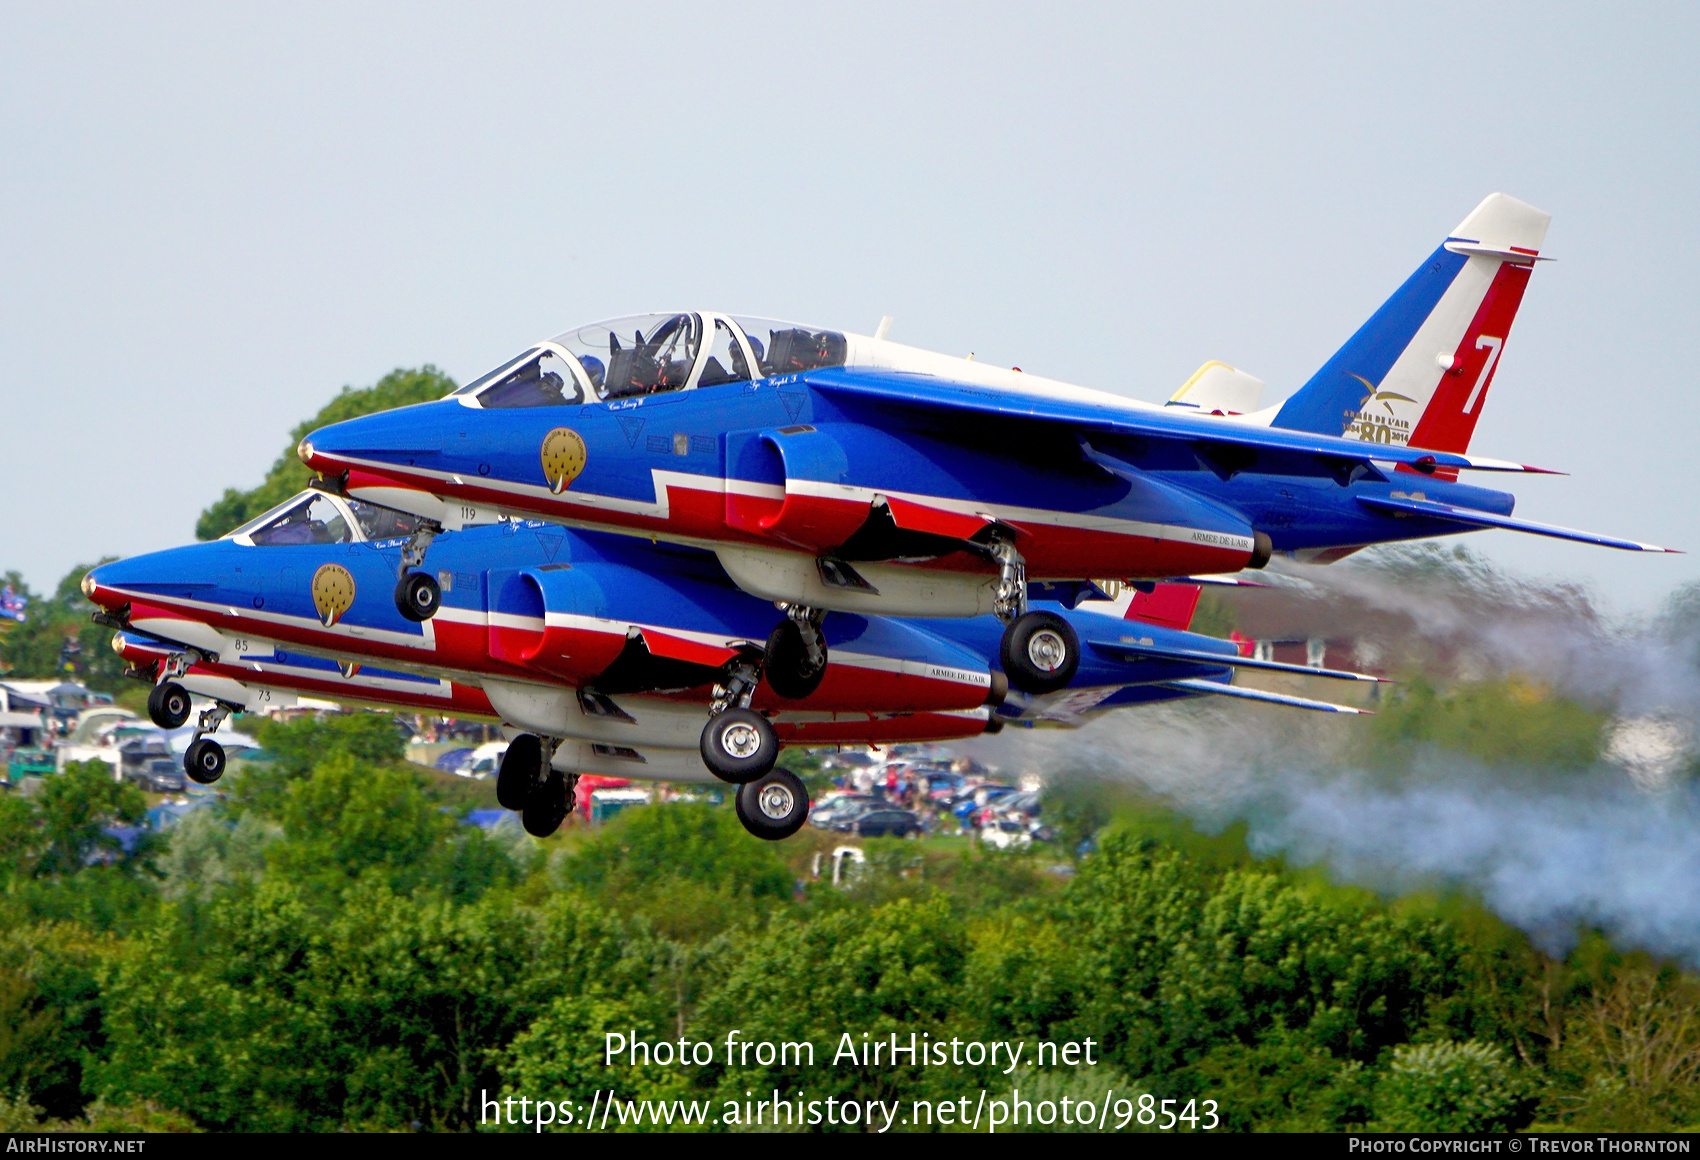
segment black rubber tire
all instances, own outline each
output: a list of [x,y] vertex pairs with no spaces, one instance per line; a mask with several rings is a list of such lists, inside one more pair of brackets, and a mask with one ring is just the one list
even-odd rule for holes
[[[763,672],[768,685],[781,698],[792,700],[805,699],[819,689],[826,673],[825,657],[818,668],[809,671],[801,628],[788,618],[775,627],[767,641]],[[823,638],[823,655],[827,649]]]
[[1031,611],[1006,626],[1000,646],[1001,665],[1012,686],[1030,694],[1049,693],[1067,687],[1080,666],[1080,648],[1078,637],[1072,626],[1062,617],[1048,611]]
[[184,764],[186,775],[197,784],[210,785],[219,780],[225,770],[226,756],[221,746],[209,738],[203,737],[193,742],[185,753]]
[[774,768],[779,749],[776,735],[770,723],[758,713],[748,709],[734,708],[710,718],[701,735],[700,750],[705,765],[718,778],[731,784],[742,785],[760,778]]
[[147,703],[148,716],[153,723],[162,729],[173,730],[182,726],[188,719],[191,709],[191,696],[181,685],[172,680],[156,685],[150,690]]
[[509,810],[520,811],[526,807],[533,793],[543,781],[541,741],[534,735],[522,734],[510,743],[499,763],[496,781],[496,793],[499,805]]
[[400,579],[395,590],[394,597],[397,609],[404,618],[416,622],[423,622],[433,618],[441,606],[441,590],[436,578],[424,572],[411,572]]
[[522,824],[527,833],[539,838],[548,837],[558,830],[569,812],[564,774],[552,769],[527,800],[521,812]]
[[764,776],[740,786],[735,795],[736,814],[749,833],[764,840],[777,841],[794,835],[806,822],[810,805],[808,793],[801,780],[784,768],[775,768]]

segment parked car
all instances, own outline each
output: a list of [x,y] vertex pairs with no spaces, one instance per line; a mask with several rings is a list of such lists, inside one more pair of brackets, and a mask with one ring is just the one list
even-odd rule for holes
[[990,806],[995,808],[1000,801],[1018,792],[1015,787],[999,784],[988,783],[965,788],[951,807],[951,812],[957,817],[965,821],[975,812]]
[[183,771],[172,749],[168,738],[163,732],[144,732],[123,737],[118,741],[119,773],[122,778],[151,793],[166,793],[181,792],[186,787]]
[[1028,826],[1015,818],[1007,816],[990,818],[979,830],[981,841],[995,849],[1006,850],[1025,849],[1033,843],[1033,837]]
[[136,768],[126,768],[123,773],[124,779],[141,788],[144,792],[157,794],[180,793],[186,789],[185,775],[179,762],[173,758],[154,758]]
[[826,798],[810,807],[809,820],[811,824],[824,829],[841,829],[836,823],[847,820],[885,804],[883,799],[871,794],[839,794]]
[[474,749],[461,751],[464,755],[456,765],[443,767],[459,776],[481,780],[496,776],[501,759],[508,747],[508,741],[502,740],[483,744]]
[[855,815],[834,827],[865,837],[877,837],[881,836],[906,837],[924,832],[924,827],[920,818],[910,811],[893,807],[877,807]]

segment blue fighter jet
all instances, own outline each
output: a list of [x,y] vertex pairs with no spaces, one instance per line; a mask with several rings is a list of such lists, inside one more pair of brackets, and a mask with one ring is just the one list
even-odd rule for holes
[[331,490],[413,515],[421,522],[400,555],[394,601],[405,617],[426,621],[443,595],[423,563],[434,536],[501,518],[535,518],[711,549],[741,590],[780,605],[775,630],[786,638],[765,662],[790,666],[777,682],[805,682],[829,652],[820,626],[826,611],[929,617],[996,616],[1003,624],[998,658],[1012,685],[1033,695],[1066,688],[1083,658],[1078,632],[1052,609],[1028,607],[1029,584],[1149,581],[1262,567],[1274,552],[1325,563],[1372,544],[1500,527],[1641,552],[1665,548],[1515,519],[1513,495],[1457,481],[1460,471],[1539,471],[1466,453],[1550,217],[1497,193],[1483,201],[1306,385],[1280,407],[1258,412],[1242,404],[1250,376],[1210,364],[1163,407],[845,332],[701,311],[645,316],[583,326],[536,345],[446,399],[332,425],[304,438],[298,453]]

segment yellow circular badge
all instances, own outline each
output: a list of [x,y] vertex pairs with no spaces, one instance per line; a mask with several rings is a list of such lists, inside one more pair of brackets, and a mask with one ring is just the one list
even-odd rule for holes
[[553,493],[558,494],[565,490],[583,470],[587,459],[587,451],[583,439],[575,430],[563,427],[552,430],[544,439],[541,449],[541,460],[543,471]]
[[312,577],[311,588],[314,605],[323,624],[327,627],[334,625],[351,607],[355,599],[356,587],[353,577],[347,569],[334,563],[326,563],[318,568]]

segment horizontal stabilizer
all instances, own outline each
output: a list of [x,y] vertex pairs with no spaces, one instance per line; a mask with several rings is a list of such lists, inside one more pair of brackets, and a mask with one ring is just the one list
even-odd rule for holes
[[1234,576],[1223,576],[1207,575],[1205,576],[1180,576],[1167,578],[1167,582],[1215,586],[1269,589],[1277,586],[1263,581],[1242,578]]
[[1171,660],[1293,674],[1372,683],[1383,683],[1385,679],[1367,674],[1255,659],[1235,653],[1222,653],[1165,647],[1132,641],[1110,642],[1089,641],[1090,646],[1101,653],[1125,660]]
[[1395,515],[1415,515],[1451,521],[1477,528],[1499,528],[1631,551],[1682,554],[1681,550],[1503,516],[1428,500],[1358,496],[1358,502],[1371,509]]
[[1218,682],[1200,679],[1184,679],[1164,683],[1165,687],[1191,692],[1226,696],[1316,711],[1362,715],[1373,715],[1372,711],[1326,702],[1222,684]]

